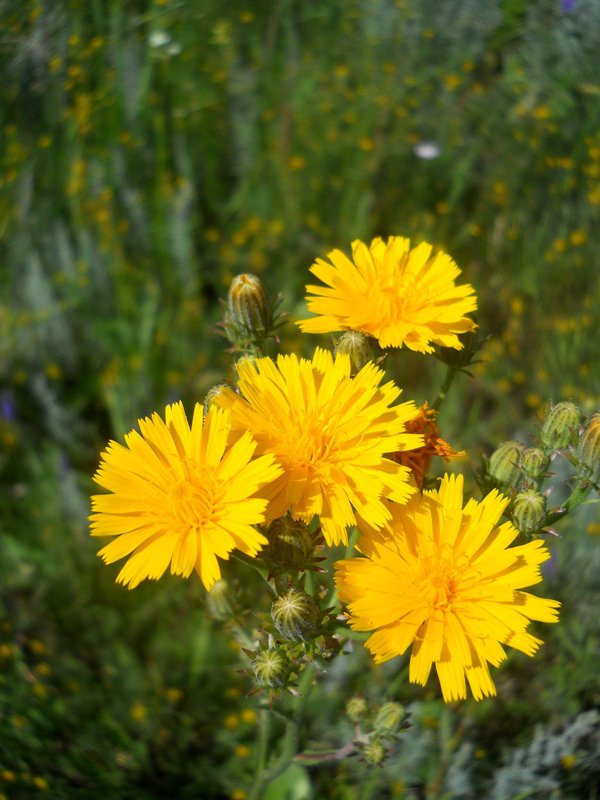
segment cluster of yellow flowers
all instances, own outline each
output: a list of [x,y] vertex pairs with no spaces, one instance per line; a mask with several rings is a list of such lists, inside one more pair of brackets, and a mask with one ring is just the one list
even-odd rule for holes
[[[466,680],[476,700],[496,693],[487,665],[497,666],[506,656],[504,644],[532,655],[541,642],[526,631],[530,620],[556,621],[558,603],[521,591],[541,580],[539,567],[550,555],[539,539],[510,549],[518,532],[510,522],[499,523],[508,500],[494,490],[481,502],[469,500],[463,509],[463,477],[445,476],[437,490],[420,490],[423,476],[413,467],[437,452],[447,458],[456,454],[432,433],[432,414],[420,412],[412,402],[395,403],[402,391],[371,360],[353,374],[350,356],[317,348],[311,360],[292,355],[244,359],[237,364],[238,386],[216,391],[207,412],[197,403],[190,426],[181,402],[167,407],[164,420],[157,414],[139,421],[139,430],[128,433],[124,445],[110,442],[94,480],[110,493],[93,496],[92,535],[116,537],[98,553],[107,564],[128,557],[116,580],[133,588],[145,579],[158,579],[166,571],[187,577],[195,570],[208,590],[220,577],[220,562],[235,549],[254,557],[268,541],[258,527],[288,514],[309,524],[317,517],[328,546],[348,542],[348,528],[357,527],[359,556],[335,564],[335,582],[352,628],[373,632],[366,645],[379,663],[405,652],[411,644],[410,680],[423,685],[435,664],[445,701],[466,698]],[[353,261],[336,249],[311,269],[325,286],[308,286],[308,307],[318,316],[298,323],[304,332],[358,331],[376,339],[382,347],[406,347],[428,354],[437,346],[462,349],[459,335],[476,328],[468,314],[477,308],[473,287],[454,283],[460,271],[449,256],[423,244],[411,249],[409,239],[394,237],[353,244]]]

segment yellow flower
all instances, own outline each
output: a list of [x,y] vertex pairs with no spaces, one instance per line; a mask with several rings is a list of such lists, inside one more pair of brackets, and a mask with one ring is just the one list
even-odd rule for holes
[[466,677],[475,700],[496,694],[487,663],[497,667],[506,657],[503,643],[532,656],[542,642],[525,631],[530,621],[556,622],[559,603],[521,591],[521,587],[533,585],[541,580],[539,565],[549,558],[549,552],[539,539],[508,549],[518,533],[512,523],[497,524],[509,500],[494,490],[480,502],[471,499],[463,509],[463,476],[444,476],[439,490],[425,492],[393,511],[392,523],[382,532],[363,531],[359,547],[368,557],[343,560],[336,564],[336,581],[340,599],[348,605],[350,626],[359,631],[374,631],[365,644],[379,663],[404,653],[412,643],[409,680],[424,686],[435,663],[445,702],[466,698]]
[[166,407],[165,422],[157,413],[138,422],[141,434],[133,430],[125,436],[126,446],[112,441],[101,456],[100,467],[93,480],[113,494],[95,495],[92,499],[91,531],[93,536],[117,536],[98,553],[107,564],[129,556],[116,580],[134,589],[143,579],[159,579],[169,566],[171,573],[188,577],[195,568],[207,590],[221,576],[217,558],[227,559],[234,547],[253,557],[268,540],[252,526],[264,521],[265,500],[253,495],[281,473],[272,455],[251,460],[257,445],[249,433],[240,436],[231,448],[227,448],[230,426],[229,413],[213,407],[205,418],[201,405],[196,404],[191,429],[181,402]]
[[266,512],[268,522],[290,511],[294,518],[309,522],[317,514],[328,544],[347,543],[347,527],[357,524],[357,514],[375,528],[381,528],[391,515],[382,498],[388,497],[403,504],[414,491],[408,469],[387,458],[385,454],[423,445],[423,436],[406,432],[406,424],[417,412],[412,401],[391,407],[401,391],[391,382],[379,386],[384,373],[370,361],[352,378],[349,356],[340,354],[334,359],[330,352],[317,348],[311,361],[292,355],[278,356],[276,364],[270,357],[244,361],[238,365],[240,395],[225,388],[213,401],[231,410],[232,427],[239,431],[249,430],[258,442],[258,453],[274,455],[283,469],[282,475],[263,490],[270,503]]
[[326,333],[341,330],[357,330],[376,338],[382,348],[406,346],[414,351],[433,353],[433,344],[459,349],[463,346],[457,335],[475,329],[475,323],[465,315],[475,310],[477,306],[473,288],[469,284],[455,285],[455,279],[461,272],[451,257],[441,251],[431,257],[432,246],[424,242],[410,250],[410,240],[402,237],[391,237],[385,242],[380,238],[374,239],[369,248],[361,241],[352,242],[353,262],[338,249],[329,253],[330,264],[320,258],[310,269],[326,286],[307,285],[307,290],[312,296],[307,297],[308,310],[320,316],[298,322],[305,333]]

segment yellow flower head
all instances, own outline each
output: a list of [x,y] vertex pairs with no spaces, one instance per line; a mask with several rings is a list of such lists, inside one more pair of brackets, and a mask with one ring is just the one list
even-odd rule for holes
[[225,389],[214,402],[231,410],[233,428],[241,431],[250,430],[258,443],[258,453],[273,454],[283,469],[282,475],[264,490],[268,500],[267,521],[280,517],[290,510],[293,516],[306,522],[319,515],[324,535],[329,545],[347,541],[347,528],[356,523],[355,512],[377,530],[391,517],[384,497],[403,504],[414,491],[408,469],[387,458],[384,454],[423,445],[423,436],[406,432],[406,422],[416,414],[412,401],[390,407],[401,391],[391,382],[379,386],[384,373],[370,362],[352,378],[349,356],[340,354],[334,359],[330,352],[318,348],[311,361],[291,355],[245,361],[238,365],[240,395]]
[[477,306],[474,290],[470,284],[455,285],[455,280],[461,272],[451,257],[441,251],[432,256],[432,246],[424,242],[410,250],[410,239],[392,236],[385,242],[380,238],[374,239],[369,247],[359,240],[352,243],[353,262],[338,249],[327,254],[331,264],[319,258],[310,269],[326,286],[307,285],[308,310],[320,316],[298,322],[304,333],[325,333],[342,330],[356,330],[376,338],[382,348],[405,346],[418,352],[431,353],[434,345],[462,349],[463,345],[458,335],[475,329],[475,323],[465,315],[475,310]]
[[112,493],[92,496],[91,533],[95,536],[116,536],[98,553],[107,564],[129,556],[116,580],[134,589],[143,579],[159,579],[170,564],[171,573],[188,577],[195,568],[207,590],[221,577],[217,558],[227,559],[234,547],[253,557],[268,540],[252,526],[264,521],[265,499],[253,496],[282,472],[270,455],[251,460],[257,445],[248,432],[240,436],[232,447],[227,447],[230,430],[229,412],[213,407],[204,418],[202,406],[196,403],[191,429],[181,402],[166,407],[165,422],[157,413],[138,422],[141,434],[133,430],[125,436],[126,446],[113,441],[102,454],[100,466],[93,480]]
[[513,548],[507,547],[519,533],[511,523],[497,524],[509,500],[494,490],[480,502],[471,499],[463,509],[463,476],[444,476],[439,489],[414,496],[405,507],[395,507],[392,520],[383,532],[363,531],[359,547],[368,557],[343,560],[336,564],[336,581],[340,599],[349,606],[349,625],[359,631],[374,631],[365,644],[379,663],[404,653],[412,643],[409,676],[410,681],[424,686],[435,663],[445,702],[466,698],[466,676],[475,700],[496,694],[487,663],[497,667],[507,656],[502,645],[509,645],[532,656],[542,642],[525,631],[530,621],[556,622],[559,603],[520,591],[540,581],[539,565],[549,558],[549,552],[539,539]]

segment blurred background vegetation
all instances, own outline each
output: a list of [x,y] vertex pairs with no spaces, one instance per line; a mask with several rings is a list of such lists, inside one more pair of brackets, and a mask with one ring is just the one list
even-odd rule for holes
[[[200,581],[169,578],[131,593],[113,584],[116,569],[101,566],[87,531],[91,477],[107,440],[131,429],[139,417],[182,397],[188,408],[229,371],[230,358],[214,329],[230,279],[241,271],[259,274],[271,292],[283,291],[292,320],[303,316],[303,291],[313,259],[356,238],[395,235],[428,240],[453,255],[480,298],[479,323],[488,340],[474,379],[461,378],[441,417],[442,435],[469,452],[469,470],[503,438],[526,437],[547,402],[572,399],[588,414],[600,406],[600,274],[595,236],[600,220],[600,4],[595,0],[320,0],[230,0],[5,0],[0,3],[0,232],[0,798],[228,798],[244,800],[256,757],[260,697],[253,697],[230,631],[209,617]],[[427,693],[410,686],[398,660],[374,671],[361,653],[334,663],[307,715],[301,748],[313,742],[336,747],[353,737],[343,712],[345,698],[359,691],[373,702],[392,697],[412,707],[414,725],[382,769],[344,761],[313,769],[298,764],[269,790],[269,798],[591,798],[600,779],[600,652],[600,526],[591,506],[561,530],[543,589],[565,605],[562,617],[535,660],[515,655],[496,677],[499,699],[443,709],[433,682]],[[396,357],[407,399],[432,400],[439,383],[439,364],[402,353]],[[311,351],[316,341],[288,327],[283,348]]]

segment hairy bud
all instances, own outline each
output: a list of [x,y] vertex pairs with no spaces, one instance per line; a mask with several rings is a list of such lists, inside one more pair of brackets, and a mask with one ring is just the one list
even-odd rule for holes
[[258,652],[252,661],[252,666],[257,681],[260,686],[273,688],[283,686],[288,674],[288,666],[284,657],[277,649],[269,649]]
[[302,591],[292,588],[272,602],[271,615],[275,626],[283,638],[292,641],[299,641],[306,642],[317,634],[320,615],[319,607],[312,597]]
[[596,484],[600,481],[600,411],[593,414],[588,421],[578,444],[577,451],[578,469],[580,477],[593,483]]
[[272,325],[273,307],[260,278],[251,274],[247,273],[238,275],[232,280],[229,291],[227,304],[230,320],[238,331],[252,339],[260,339],[265,337],[270,331]]
[[361,333],[356,331],[348,331],[341,336],[335,344],[334,351],[335,354],[348,354],[350,358],[351,370],[353,375],[358,373],[373,357],[371,341],[368,337]]
[[521,469],[520,465],[523,448],[522,444],[516,441],[507,441],[500,444],[492,454],[489,461],[489,472],[492,477],[501,484],[506,485],[513,485],[517,483],[521,476]]
[[565,401],[557,404],[550,408],[543,422],[540,435],[543,443],[547,448],[556,450],[565,448],[574,444],[577,440],[580,417],[580,412],[577,406],[571,402]]
[[527,447],[522,450],[520,465],[525,476],[533,480],[536,480],[544,475],[550,462],[549,458],[541,448],[533,447]]
[[533,490],[529,490],[516,495],[513,510],[513,518],[516,526],[523,534],[531,534],[538,531],[543,522],[546,511],[546,496]]
[[404,717],[404,708],[401,704],[394,702],[387,702],[381,706],[377,713],[374,724],[375,730],[381,734],[392,734],[397,731]]
[[359,722],[364,717],[367,712],[368,708],[366,700],[362,697],[358,696],[354,696],[347,701],[346,708],[346,713],[351,722],[355,724]]
[[287,515],[273,521],[266,530],[266,535],[270,543],[262,549],[261,556],[270,572],[275,575],[294,570],[301,570],[307,567],[313,553],[314,547],[313,538],[306,524],[300,520],[295,520]]

